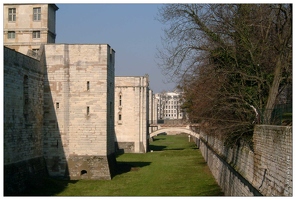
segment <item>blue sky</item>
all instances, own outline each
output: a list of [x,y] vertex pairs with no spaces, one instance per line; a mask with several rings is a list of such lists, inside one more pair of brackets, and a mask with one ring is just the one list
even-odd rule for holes
[[161,35],[163,35],[163,26],[160,22],[156,20],[158,9],[163,4],[133,4],[129,3],[123,4],[115,3],[117,4],[96,4],[92,3],[82,4],[63,4],[55,3],[60,8],[56,13],[56,43],[81,44],[108,44],[116,51],[115,72],[115,76],[142,76],[149,73],[150,87],[155,94],[164,90],[171,91],[176,87],[174,83],[166,84],[167,78],[161,74],[161,70],[157,65],[156,58],[157,48],[162,48],[161,39]]

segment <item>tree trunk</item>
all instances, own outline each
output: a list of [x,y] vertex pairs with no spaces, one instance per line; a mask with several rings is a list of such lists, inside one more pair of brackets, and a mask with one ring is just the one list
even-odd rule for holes
[[282,65],[281,58],[279,58],[277,62],[275,67],[274,74],[273,82],[270,88],[269,93],[269,94],[263,117],[263,124],[270,124],[271,122],[272,112],[274,108],[277,98],[279,90],[279,86],[282,78],[282,73],[281,75],[282,69]]

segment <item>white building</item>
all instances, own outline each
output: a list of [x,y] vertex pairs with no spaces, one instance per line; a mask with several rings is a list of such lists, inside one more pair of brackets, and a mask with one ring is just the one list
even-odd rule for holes
[[167,92],[159,93],[155,94],[155,98],[157,99],[157,119],[182,119],[185,117],[183,112],[181,108],[182,102],[181,97],[181,93],[180,93],[176,91],[172,92]]

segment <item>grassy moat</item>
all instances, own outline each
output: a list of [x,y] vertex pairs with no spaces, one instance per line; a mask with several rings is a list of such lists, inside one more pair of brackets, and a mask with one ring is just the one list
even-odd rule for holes
[[119,169],[117,175],[111,180],[90,180],[68,181],[49,179],[46,182],[46,188],[28,192],[25,196],[223,196],[223,193],[212,175],[196,145],[188,142],[188,136],[184,134],[179,135],[160,135],[156,137],[154,141],[150,143],[151,152],[144,154],[134,154],[128,153],[117,156],[117,164]]

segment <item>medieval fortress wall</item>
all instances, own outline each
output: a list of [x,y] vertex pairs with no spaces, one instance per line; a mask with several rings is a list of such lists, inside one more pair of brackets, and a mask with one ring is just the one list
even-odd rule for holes
[[40,65],[41,62],[12,50],[4,47],[4,83],[4,105],[3,103],[4,113],[3,119],[4,125],[4,183],[5,181],[4,191],[10,193],[16,193],[23,190],[30,185],[38,185],[41,177],[47,174],[43,154],[43,137],[42,133],[43,125],[43,90],[44,66]]

